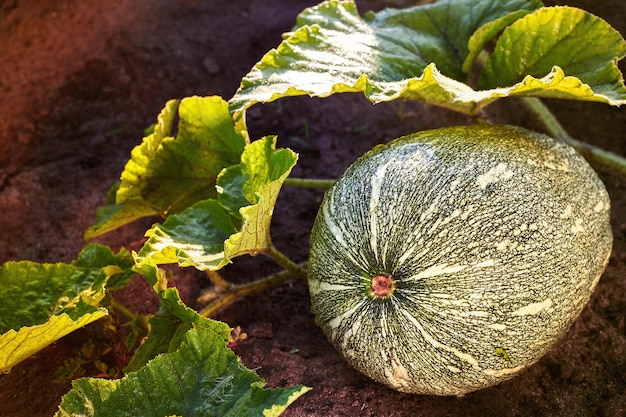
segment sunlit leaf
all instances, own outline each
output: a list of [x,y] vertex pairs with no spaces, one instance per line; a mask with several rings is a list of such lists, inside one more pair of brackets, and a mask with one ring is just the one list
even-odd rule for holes
[[[296,27],[277,48],[267,53],[243,79],[239,91],[230,101],[231,110],[236,116],[254,103],[272,101],[281,97],[306,94],[323,97],[340,92],[363,92],[373,103],[404,97],[404,90],[411,90],[410,95],[432,103],[452,107],[458,93],[448,90],[446,83],[454,86],[466,80],[467,74],[463,74],[463,64],[469,53],[468,40],[476,30],[486,24],[521,10],[534,10],[543,5],[538,0],[508,0],[495,2],[490,0],[443,0],[434,3],[402,9],[386,9],[377,13],[369,13],[363,18],[359,17],[354,1],[329,1],[305,10],[298,18]],[[438,69],[436,78],[429,77],[424,71],[433,62]]]
[[104,308],[82,306],[81,314],[75,319],[71,318],[66,312],[58,315],[51,315],[48,321],[40,325],[26,326],[15,330],[11,329],[0,336],[0,372],[6,372],[10,371],[12,367],[36,353],[45,347],[74,331],[79,329],[92,322],[107,315],[107,310]]
[[[243,223],[239,232],[229,237],[225,244],[225,258],[230,259],[245,254],[255,254],[266,251],[271,246],[270,225],[275,204],[282,185],[296,163],[297,157],[290,149],[275,150],[275,137],[267,137],[250,145],[242,155],[241,176],[244,180],[241,193],[250,204],[243,206],[230,200],[225,203],[225,197],[230,188],[223,184],[220,189],[220,202],[232,211],[240,206],[239,210]],[[236,180],[235,184],[240,184]]]
[[[267,53],[243,79],[239,90],[229,102],[234,118],[240,123],[245,122],[245,110],[254,104],[273,101],[283,97],[302,95],[325,97],[338,93],[361,92],[374,103],[399,99],[419,100],[468,114],[475,114],[493,101],[509,95],[551,97],[597,101],[618,105],[626,103],[626,89],[615,62],[623,56],[626,44],[619,34],[605,22],[582,11],[570,12],[571,8],[541,8],[540,1],[441,0],[434,3],[402,9],[387,9],[360,17],[353,1],[328,1],[304,11],[299,17],[295,28],[276,49]],[[480,80],[480,90],[476,90],[468,84],[475,61],[488,42],[495,41],[502,32],[493,57],[489,60]],[[561,36],[568,33],[575,36]]]
[[211,199],[199,202],[181,213],[168,217],[163,224],[157,224],[147,232],[148,240],[136,257],[138,264],[147,263],[156,264],[177,263],[182,266],[193,266],[202,270],[216,270],[229,263],[232,258],[245,254],[256,254],[268,250],[271,244],[269,229],[276,199],[283,182],[295,164],[297,157],[292,151],[285,149],[275,149],[275,137],[265,137],[246,146],[241,158],[241,163],[225,169],[219,177],[217,187],[218,199]]
[[105,296],[106,285],[109,279],[114,279],[117,286],[128,281],[132,259],[127,251],[122,250],[117,255],[99,245],[88,245],[73,264],[42,264],[28,261],[8,262],[0,267],[0,339],[0,371],[5,371],[60,338],[106,315],[108,311],[99,305]]
[[219,335],[207,328],[199,327],[187,331],[177,351],[160,355],[135,372],[130,373],[120,380],[80,379],[73,382],[73,389],[64,396],[56,417],[87,416],[101,417],[126,415],[130,416],[159,417],[168,415],[237,417],[246,416],[277,416],[290,404],[307,391],[307,387],[297,386],[286,388],[263,389],[264,382],[253,372],[245,368]]
[[224,256],[224,241],[238,231],[233,223],[234,220],[216,200],[205,200],[196,204],[179,214],[169,216],[164,223],[155,225],[147,232],[148,240],[136,256],[137,262],[142,263],[164,264],[177,263],[181,266],[194,266],[200,269],[219,269],[228,262]]
[[571,84],[586,83],[589,96],[597,95],[597,101],[606,101],[612,104],[621,104],[626,96],[622,75],[616,61],[626,55],[626,43],[620,34],[605,21],[585,11],[569,7],[551,7],[541,9],[517,21],[507,28],[497,42],[493,52],[487,61],[479,85],[483,88],[505,87],[520,81],[528,75],[538,78],[544,76],[557,66],[571,79]]
[[[121,182],[111,191],[112,197],[107,205],[98,210],[96,222],[85,234],[86,238],[92,238],[142,217],[157,215],[166,216],[180,212],[200,201],[218,196],[215,187],[217,176],[223,168],[238,163],[247,139],[246,133],[236,130],[229,113],[227,103],[218,96],[208,97],[188,97],[179,102],[175,100],[169,101],[161,112],[151,134],[144,138],[142,144],[133,149],[130,159],[121,175]],[[178,115],[177,132],[172,131]]]

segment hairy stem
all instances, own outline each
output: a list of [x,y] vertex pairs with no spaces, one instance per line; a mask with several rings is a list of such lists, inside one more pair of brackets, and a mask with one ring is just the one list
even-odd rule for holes
[[550,135],[568,144],[574,148],[591,163],[624,177],[626,177],[626,158],[572,138],[544,103],[539,98],[525,97],[521,99],[522,103],[538,117]]
[[206,305],[200,312],[201,316],[208,317],[244,297],[250,294],[275,287],[289,280],[300,277],[302,273],[306,270],[306,264],[295,265],[295,270],[285,270],[262,279],[245,284],[239,285],[231,285]]
[[273,259],[277,263],[287,271],[289,271],[297,275],[306,276],[306,272],[303,266],[297,264],[290,259],[284,254],[273,246],[273,243],[265,254]]
[[289,177],[285,179],[283,184],[288,186],[292,186],[310,188],[330,188],[334,184],[336,180],[330,179],[320,179],[298,178],[293,178]]

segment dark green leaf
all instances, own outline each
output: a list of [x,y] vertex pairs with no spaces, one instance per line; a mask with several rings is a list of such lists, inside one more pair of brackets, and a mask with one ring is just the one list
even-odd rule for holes
[[119,380],[81,379],[74,381],[72,390],[64,396],[56,417],[75,416],[127,416],[158,417],[174,415],[189,416],[277,416],[291,403],[309,389],[298,385],[290,388],[263,389],[264,382],[253,372],[243,367],[233,352],[228,349],[220,336],[208,328],[198,327],[188,331],[178,349],[171,353],[159,355],[145,366]]
[[134,265],[134,261],[131,254],[127,249],[123,248],[115,255],[108,246],[96,244],[90,244],[83,249],[72,263],[73,266],[92,269],[101,268],[105,269],[109,277],[105,288],[109,291],[123,288],[136,274],[132,269]]
[[149,319],[149,331],[147,339],[138,349],[130,362],[123,371],[128,372],[135,371],[159,354],[172,352],[178,348],[186,332],[193,326],[206,327],[221,336],[225,342],[229,340],[230,329],[227,324],[213,320],[206,319],[183,303],[176,288],[167,288],[167,279],[163,271],[152,265],[143,265],[136,268],[152,285],[160,300],[160,308],[157,314]]

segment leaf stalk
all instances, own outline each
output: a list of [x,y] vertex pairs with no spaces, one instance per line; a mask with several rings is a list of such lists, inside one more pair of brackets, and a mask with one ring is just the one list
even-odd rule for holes
[[540,99],[532,97],[522,97],[521,102],[536,116],[537,116],[550,135],[568,144],[578,151],[589,162],[611,172],[626,178],[626,159],[616,154],[572,138],[550,110]]
[[226,307],[246,296],[253,293],[263,291],[280,285],[287,281],[301,276],[306,269],[306,263],[298,265],[294,264],[296,268],[293,270],[285,270],[261,279],[246,284],[236,285],[231,285],[226,289],[216,298],[211,301],[201,310],[199,314],[205,317],[209,317]]
[[283,253],[275,248],[274,244],[270,244],[269,251],[264,253],[271,258],[282,267],[286,270],[291,272],[297,275],[306,276],[306,271],[303,266],[299,265],[294,262]]
[[295,178],[289,177],[284,180],[284,185],[291,186],[307,188],[329,188],[337,181],[334,179],[319,179],[299,178]]

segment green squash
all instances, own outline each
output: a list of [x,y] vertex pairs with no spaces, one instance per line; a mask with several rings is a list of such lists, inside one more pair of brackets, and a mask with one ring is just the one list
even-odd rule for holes
[[374,148],[354,163],[325,195],[312,230],[308,280],[313,312],[326,337],[354,368],[377,381],[403,392],[440,395],[460,395],[505,381],[539,359],[566,333],[589,299],[608,261],[612,245],[609,196],[596,174],[575,150],[546,136],[516,127],[475,125],[420,132]]

